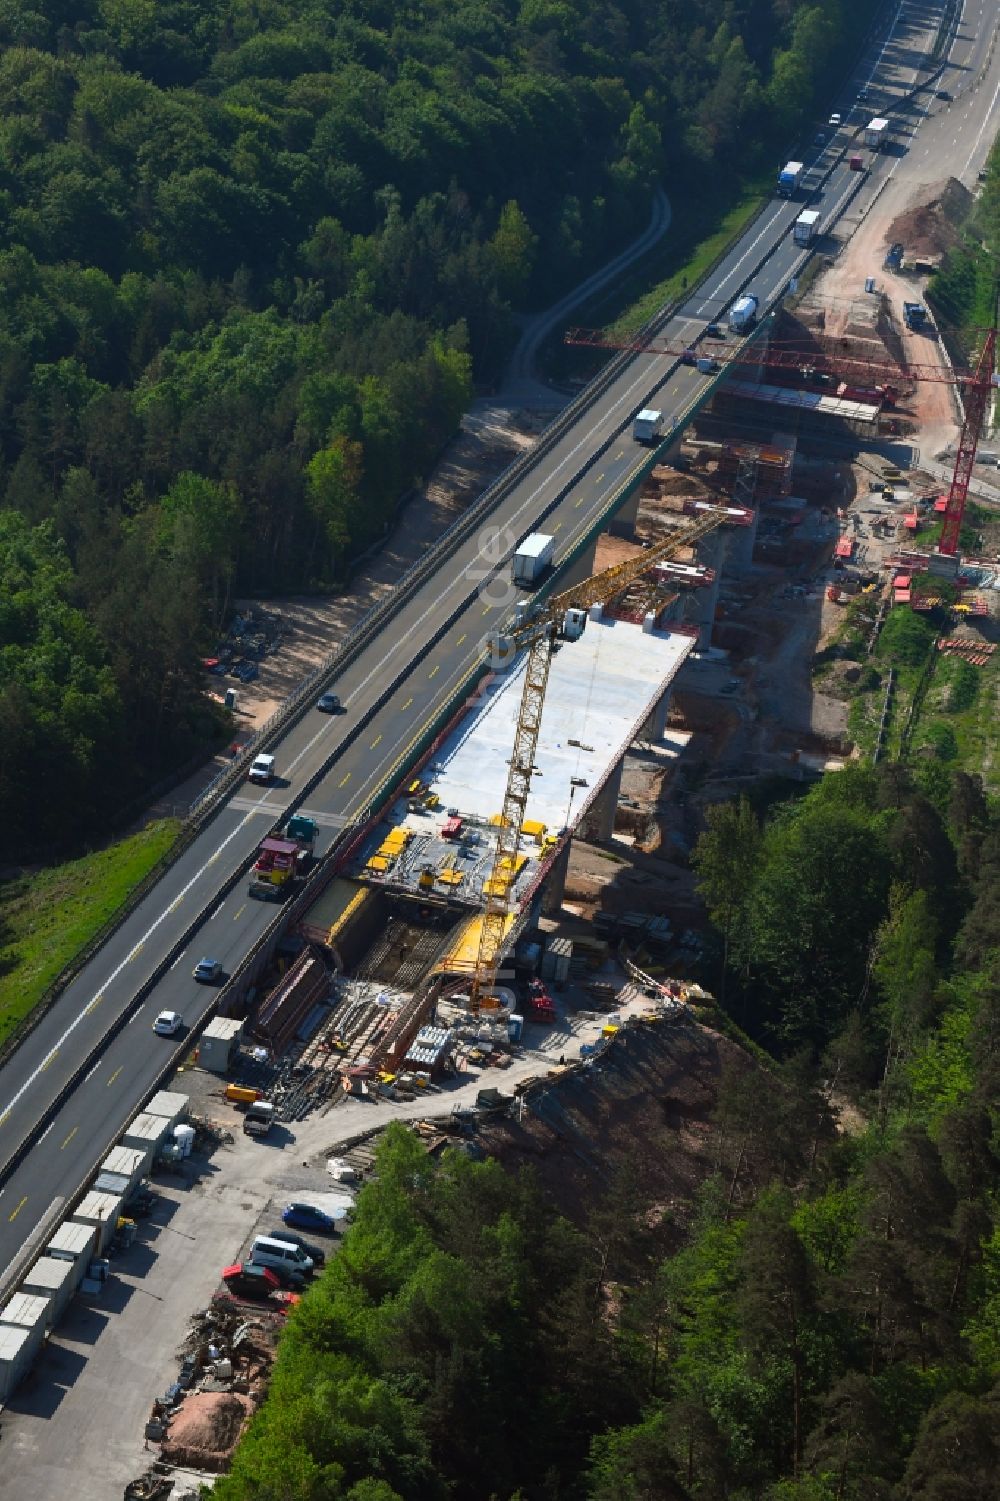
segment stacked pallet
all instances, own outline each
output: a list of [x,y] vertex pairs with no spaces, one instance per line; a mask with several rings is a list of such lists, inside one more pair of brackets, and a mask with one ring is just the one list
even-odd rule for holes
[[975,666],[984,666],[995,652],[997,646],[993,643],[983,642],[974,638],[954,637],[939,640],[937,644],[939,651],[946,655],[959,657]]

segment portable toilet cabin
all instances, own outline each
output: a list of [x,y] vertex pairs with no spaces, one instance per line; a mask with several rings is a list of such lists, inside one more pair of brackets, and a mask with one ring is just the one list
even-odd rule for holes
[[124,1195],[103,1193],[90,1189],[74,1211],[71,1222],[86,1225],[96,1232],[96,1255],[102,1255],[113,1238],[116,1231],[118,1219],[123,1211]]
[[33,1361],[41,1349],[47,1332],[48,1302],[46,1298],[17,1291],[0,1310],[0,1327],[8,1326],[25,1329],[30,1333],[31,1352],[29,1360]]
[[47,1299],[47,1327],[51,1331],[57,1323],[76,1289],[74,1263],[48,1255],[43,1255],[31,1268],[21,1281],[20,1292]]
[[96,1227],[64,1221],[53,1233],[46,1247],[46,1255],[68,1262],[73,1268],[72,1291],[76,1290],[88,1270],[89,1264],[95,1253],[97,1238]]
[[175,1124],[188,1113],[189,1097],[178,1092],[162,1090],[157,1092],[145,1106],[146,1113],[168,1118],[171,1126]]
[[0,1402],[6,1404],[28,1372],[33,1362],[35,1349],[32,1333],[29,1329],[0,1324]]
[[162,1116],[153,1115],[148,1112],[140,1112],[122,1134],[121,1146],[144,1153],[144,1162],[143,1173],[148,1172],[164,1140],[171,1129],[169,1120]]
[[202,1034],[198,1048],[198,1063],[205,1070],[219,1074],[224,1074],[228,1072],[233,1051],[238,1044],[242,1033],[242,1023],[239,1019],[227,1017],[215,1017],[208,1024]]

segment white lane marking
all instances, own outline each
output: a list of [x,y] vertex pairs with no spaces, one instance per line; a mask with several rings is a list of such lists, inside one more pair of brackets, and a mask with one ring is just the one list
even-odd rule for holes
[[960,178],[968,170],[980,144],[983,134],[993,118],[994,111],[1000,91],[1000,82],[998,82],[988,109],[984,115],[982,124],[962,170],[959,174]]

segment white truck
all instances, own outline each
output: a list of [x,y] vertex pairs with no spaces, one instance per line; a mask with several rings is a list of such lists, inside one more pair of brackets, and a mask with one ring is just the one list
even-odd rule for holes
[[888,140],[889,120],[878,117],[872,119],[863,131],[863,141],[865,145],[875,149],[883,149]]
[[805,210],[798,217],[793,226],[793,235],[794,243],[805,246],[810,244],[819,232],[819,223],[820,215],[817,210]]
[[653,444],[659,441],[662,434],[663,424],[663,413],[656,409],[644,408],[638,412],[633,421],[632,436],[635,441],[645,444]]
[[797,190],[804,168],[804,164],[797,161],[788,161],[778,176],[776,189],[778,196],[792,197]]
[[528,586],[533,585],[550,565],[554,556],[555,542],[554,536],[541,533],[531,533],[519,546],[513,557],[512,574],[515,583]]
[[739,333],[748,331],[756,321],[759,305],[757,297],[751,294],[746,294],[738,299],[730,309],[728,320],[730,330]]

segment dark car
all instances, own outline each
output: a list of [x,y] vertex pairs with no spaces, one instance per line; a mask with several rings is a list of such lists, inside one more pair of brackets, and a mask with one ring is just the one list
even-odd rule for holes
[[936,91],[936,98],[941,101],[950,102],[952,98],[951,93],[945,89],[940,89]]
[[330,692],[322,694],[318,700],[316,706],[321,712],[330,713],[339,713],[342,707],[339,696]]
[[712,322],[707,325],[705,331],[707,337],[718,339],[724,338],[725,334],[724,330],[720,324],[716,322]]
[[228,1290],[236,1296],[254,1299],[266,1300],[281,1288],[280,1280],[270,1268],[250,1264],[236,1263],[224,1269],[222,1279]]
[[[262,1269],[270,1271],[277,1279],[281,1287],[296,1292],[300,1292],[305,1288],[306,1280],[303,1272],[293,1267],[286,1267],[271,1264]],[[261,1264],[251,1261],[245,1267],[254,1268]]]
[[284,1224],[315,1232],[333,1234],[336,1227],[334,1218],[315,1206],[307,1203],[293,1202],[286,1206],[281,1217]]
[[309,1256],[317,1267],[325,1265],[325,1253],[323,1249],[308,1241],[301,1235],[285,1227],[282,1227],[265,1232],[266,1237],[299,1247],[305,1254]]

